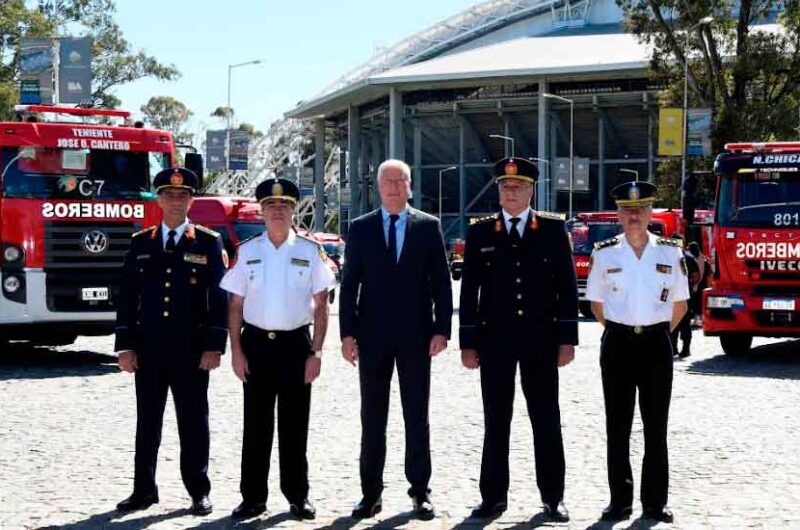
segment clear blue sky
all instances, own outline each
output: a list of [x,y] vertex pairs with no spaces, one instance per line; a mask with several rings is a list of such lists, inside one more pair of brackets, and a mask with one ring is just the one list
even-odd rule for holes
[[195,113],[194,128],[203,121],[212,129],[223,124],[209,115],[215,107],[226,105],[228,65],[255,59],[262,59],[262,64],[233,69],[232,104],[238,120],[250,122],[262,129],[301,100],[311,98],[334,79],[365,61],[380,47],[388,47],[406,37],[480,2],[476,0],[408,0],[398,1],[374,0],[225,0],[217,2],[178,0],[117,0],[117,20],[126,38],[138,49],[143,49],[163,62],[175,64],[182,74],[181,80],[167,83],[145,79],[119,87],[114,93],[123,101],[122,107],[136,112],[152,95],[169,95],[185,103]]

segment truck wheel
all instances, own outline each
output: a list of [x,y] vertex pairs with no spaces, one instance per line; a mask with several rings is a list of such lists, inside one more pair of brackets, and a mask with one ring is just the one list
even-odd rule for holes
[[584,302],[579,302],[579,310],[581,314],[586,318],[590,319],[594,319],[594,316],[591,310],[591,302],[586,301]]
[[725,354],[734,357],[740,357],[749,353],[752,343],[753,337],[748,335],[734,334],[728,334],[724,335],[720,335],[720,340],[721,346]]

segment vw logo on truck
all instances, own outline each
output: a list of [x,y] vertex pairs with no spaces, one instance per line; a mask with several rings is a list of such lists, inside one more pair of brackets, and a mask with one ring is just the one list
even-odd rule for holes
[[94,254],[99,254],[105,251],[109,245],[109,239],[106,233],[97,229],[92,229],[83,234],[82,239],[82,247],[88,252]]

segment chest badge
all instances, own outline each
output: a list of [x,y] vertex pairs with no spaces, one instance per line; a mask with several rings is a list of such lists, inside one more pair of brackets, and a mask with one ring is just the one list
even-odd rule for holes
[[196,264],[206,265],[208,261],[207,256],[199,254],[188,253],[184,253],[183,258],[185,262]]
[[658,263],[657,265],[656,263],[656,268],[657,272],[665,274],[671,274],[672,272],[672,266],[665,264]]

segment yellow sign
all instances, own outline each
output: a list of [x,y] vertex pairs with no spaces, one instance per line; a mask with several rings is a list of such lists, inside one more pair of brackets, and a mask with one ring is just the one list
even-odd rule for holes
[[660,108],[659,113],[658,150],[658,156],[681,156],[683,153],[683,110],[679,108]]

